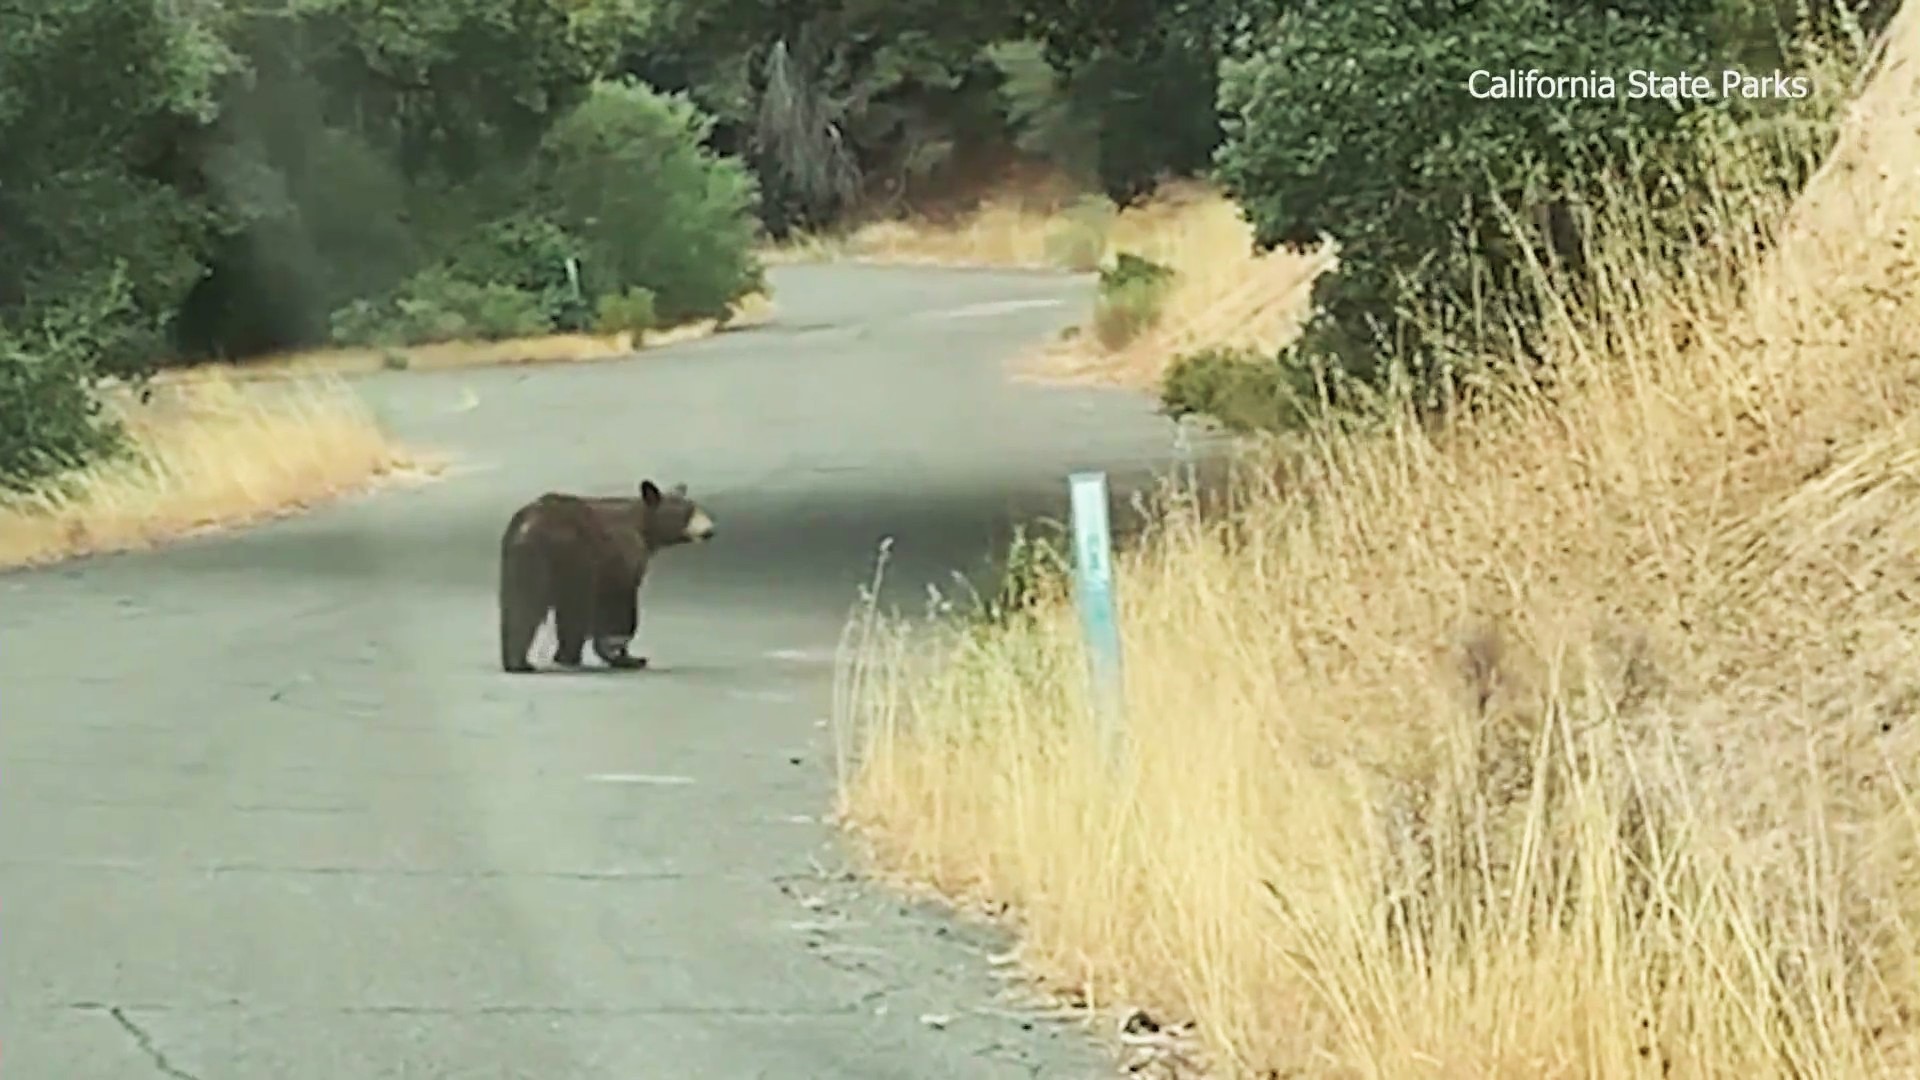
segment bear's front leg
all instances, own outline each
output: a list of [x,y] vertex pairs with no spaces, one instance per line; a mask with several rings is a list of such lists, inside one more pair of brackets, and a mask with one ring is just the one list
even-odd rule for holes
[[638,582],[633,575],[621,574],[606,582],[596,597],[595,628],[591,644],[595,653],[610,669],[637,670],[647,667],[647,658],[631,656],[628,651],[638,626]]
[[632,656],[628,652],[631,639],[620,635],[595,635],[592,640],[592,646],[596,655],[610,668],[625,670],[637,670],[647,667],[648,658]]

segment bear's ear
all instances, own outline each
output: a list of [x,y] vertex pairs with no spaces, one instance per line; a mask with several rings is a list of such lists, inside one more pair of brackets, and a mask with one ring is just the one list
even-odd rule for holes
[[657,507],[662,500],[663,494],[656,484],[651,480],[643,480],[640,486],[640,493],[643,503],[650,508]]
[[670,491],[674,496],[683,498],[688,495],[688,485],[683,482],[675,485]]

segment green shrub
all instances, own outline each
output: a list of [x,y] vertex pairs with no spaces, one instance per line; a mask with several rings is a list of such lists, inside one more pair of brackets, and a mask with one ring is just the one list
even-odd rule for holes
[[102,375],[113,375],[138,385],[150,370],[150,355],[137,351],[153,332],[138,278],[116,264],[112,269],[70,278],[62,295],[38,308],[32,321],[0,322],[0,489],[24,490],[125,448],[124,431],[105,411],[96,393]]
[[1102,269],[1099,275],[1099,288],[1105,293],[1136,286],[1163,289],[1170,285],[1177,272],[1171,267],[1129,252],[1122,252],[1117,254],[1113,265]]
[[996,584],[992,596],[982,597],[971,613],[977,621],[1000,624],[1029,619],[1048,601],[1071,594],[1070,540],[1066,526],[1059,521],[1043,520],[1033,527],[1017,526],[1003,560],[996,569]]
[[454,276],[478,286],[505,286],[536,297],[549,327],[563,331],[580,331],[589,327],[593,310],[580,264],[585,249],[581,239],[538,212],[524,212],[494,220],[473,231],[450,255],[445,265]]
[[362,299],[349,302],[332,312],[329,319],[331,341],[338,345],[350,347],[366,347],[395,344],[396,340],[391,333],[393,315],[391,302]]
[[1292,356],[1269,357],[1249,350],[1213,348],[1177,357],[1163,378],[1160,393],[1163,410],[1175,419],[1192,415],[1210,418],[1229,430],[1241,433],[1291,428],[1307,417],[1315,397],[1313,379],[1301,368],[1289,362]]
[[398,295],[385,302],[367,300],[355,301],[334,312],[330,321],[335,340],[338,344],[389,348],[465,339],[496,340],[548,333],[552,327],[541,296],[509,285],[497,284],[478,285],[462,279],[443,266],[415,274],[402,285]]
[[550,332],[553,327],[543,296],[508,285],[490,284],[471,287],[464,313],[476,337],[490,341],[536,336]]
[[1106,348],[1112,350],[1122,348],[1153,327],[1160,319],[1167,294],[1175,278],[1174,269],[1124,251],[1118,255],[1114,265],[1101,271],[1092,327],[1096,339]]
[[394,345],[423,345],[461,340],[476,336],[472,324],[462,312],[445,306],[440,298],[401,296],[394,301],[391,317],[387,325],[387,336],[381,344]]
[[[1383,385],[1394,373],[1379,359],[1389,351],[1403,359],[1416,383],[1435,387],[1453,376],[1444,341],[1469,296],[1510,295],[1528,260],[1507,223],[1537,207],[1552,211],[1578,232],[1579,208],[1600,199],[1605,166],[1636,156],[1647,165],[1629,179],[1650,184],[1675,181],[1674,198],[1705,177],[1685,177],[1695,127],[1702,115],[1737,111],[1738,102],[1539,98],[1475,99],[1467,87],[1476,68],[1582,72],[1720,70],[1696,20],[1673,21],[1622,6],[1549,4],[1543,0],[1495,0],[1469,5],[1433,0],[1391,6],[1308,0],[1283,19],[1261,53],[1226,64],[1221,93],[1227,136],[1216,157],[1217,176],[1246,211],[1261,246],[1306,242],[1325,231],[1341,242],[1341,267],[1316,283],[1318,316],[1301,340],[1327,364],[1367,386]],[[1578,235],[1564,253],[1578,258]]]
[[596,83],[588,98],[559,121],[543,140],[540,179],[555,221],[583,242],[582,272],[592,296],[618,292],[637,286],[652,290],[663,324],[725,316],[735,301],[765,284],[756,257],[756,183],[738,160],[716,156],[704,147],[713,122],[681,95],[664,94],[632,81]]
[[86,368],[102,374],[137,375],[150,369],[166,347],[166,322],[205,269],[198,257],[213,224],[204,202],[171,180],[174,171],[187,172],[187,153],[175,151],[207,128],[218,89],[237,66],[237,56],[198,17],[190,18],[166,5],[105,0],[63,0],[0,8],[0,251],[0,319],[19,332],[17,340],[34,356],[48,355],[40,340],[50,336],[64,353],[66,329],[47,330],[46,322],[87,323]]
[[28,342],[0,333],[0,445],[0,490],[22,491],[57,474],[86,465],[122,446],[122,431],[103,411],[94,390],[92,371],[78,352],[51,342]]
[[652,290],[642,287],[631,287],[623,292],[601,296],[597,308],[596,331],[601,334],[629,333],[638,336],[657,328],[658,322],[655,295]]

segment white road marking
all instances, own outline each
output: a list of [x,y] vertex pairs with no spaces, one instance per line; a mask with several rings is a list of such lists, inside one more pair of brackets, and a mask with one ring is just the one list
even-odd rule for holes
[[780,649],[768,652],[764,655],[770,659],[801,663],[830,663],[836,660],[836,654],[833,650],[813,649]]
[[727,695],[737,699],[777,703],[788,703],[795,700],[795,695],[786,692],[770,690],[729,690]]
[[982,303],[931,313],[929,317],[950,319],[963,318],[986,317],[1031,309],[1060,307],[1066,302],[1059,299],[1026,299]]
[[695,782],[693,778],[681,776],[628,773],[603,773],[590,775],[587,779],[592,782],[667,785],[689,785]]

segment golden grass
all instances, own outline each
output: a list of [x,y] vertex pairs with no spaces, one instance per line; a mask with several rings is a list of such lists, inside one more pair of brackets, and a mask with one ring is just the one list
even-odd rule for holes
[[746,328],[766,322],[775,310],[773,301],[765,294],[755,293],[741,299],[726,320],[701,320],[644,334],[556,334],[491,341],[454,341],[394,348],[355,348],[333,347],[289,352],[249,359],[231,367],[220,365],[231,377],[242,379],[273,379],[327,375],[363,374],[385,369],[438,370],[484,366],[580,363],[624,358],[636,351],[696,340],[725,330]]
[[857,627],[837,697],[844,758],[839,812],[886,875],[1009,911],[1027,971],[1102,1008],[1126,1003],[1196,1020],[1209,1063],[1224,1075],[1363,1078],[1885,1078],[1920,1076],[1914,1011],[1920,1007],[1920,666],[1920,267],[1911,251],[1920,216],[1920,4],[1906,4],[1890,33],[1907,64],[1884,70],[1858,104],[1848,134],[1794,212],[1802,232],[1765,251],[1730,208],[1723,264],[1710,273],[1655,264],[1615,221],[1605,303],[1589,318],[1567,313],[1554,391],[1521,391],[1474,421],[1436,432],[1405,418],[1365,435],[1318,433],[1247,472],[1235,514],[1203,520],[1176,499],[1145,543],[1116,560],[1126,656],[1126,751],[1110,768],[1100,757],[1073,612],[1058,594],[1027,618],[935,636],[876,615]]
[[1156,322],[1145,333],[1110,347],[1098,334],[1082,331],[1020,359],[1016,370],[1022,377],[1041,381],[1117,385],[1142,390],[1156,389],[1172,360],[1201,347],[1244,348],[1271,355],[1295,337],[1310,307],[1313,281],[1338,263],[1332,243],[1302,253],[1285,249],[1255,252],[1251,228],[1237,206],[1217,193],[1190,187],[1177,198],[1150,203],[1123,221],[1130,226],[1111,243],[1113,252],[1128,251],[1174,269],[1176,275]]
[[1173,357],[1207,344],[1275,351],[1292,339],[1308,309],[1313,280],[1336,263],[1331,244],[1302,253],[1282,249],[1256,255],[1251,246],[1252,230],[1235,204],[1199,182],[1172,182],[1140,204],[1120,210],[1096,196],[1067,197],[1061,184],[1027,180],[963,213],[873,222],[836,237],[804,237],[764,255],[770,263],[847,259],[882,263],[1091,271],[1126,251],[1172,267],[1178,275],[1153,329],[1113,349],[1087,329],[1016,362],[1016,376],[1050,382],[1097,383],[1153,390]]
[[289,513],[362,489],[382,479],[425,475],[440,465],[392,444],[355,393],[336,379],[303,379],[270,387],[249,386],[216,372],[200,372],[155,387],[151,402],[142,405],[124,390],[109,389],[107,407],[124,422],[133,447],[130,456],[85,469],[29,494],[0,497],[0,568],[33,565],[85,554],[138,548],[203,530],[243,524]]
[[771,265],[850,259],[881,263],[1090,271],[1107,249],[1106,243],[1116,215],[1109,201],[1080,193],[1060,176],[1044,170],[1014,169],[1001,179],[991,195],[957,212],[947,208],[868,221],[832,234],[802,234],[763,250],[761,259]]
[[130,435],[132,454],[71,474],[27,494],[0,496],[0,568],[42,564],[87,554],[143,547],[187,534],[250,523],[299,511],[386,479],[415,478],[438,472],[445,463],[395,445],[340,376],[386,369],[439,370],[487,365],[586,362],[624,357],[639,348],[656,347],[764,322],[775,310],[770,297],[756,292],[742,299],[726,320],[704,320],[642,335],[554,335],[489,342],[459,341],[394,349],[319,349],[166,371],[154,378],[152,400],[141,404],[123,387],[108,385],[104,402]]

